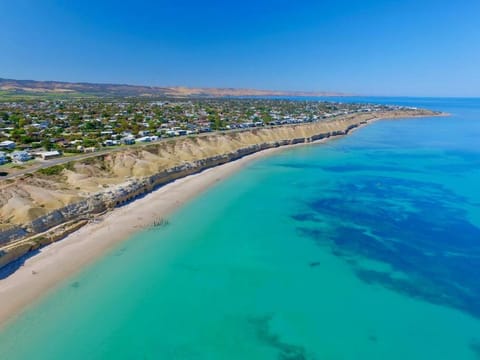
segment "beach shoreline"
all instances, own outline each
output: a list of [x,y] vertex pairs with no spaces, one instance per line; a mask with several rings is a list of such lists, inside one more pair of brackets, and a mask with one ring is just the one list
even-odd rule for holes
[[[282,147],[266,149],[225,164],[176,180],[136,200],[97,217],[95,221],[89,223],[67,236],[62,240],[41,248],[38,253],[28,259],[14,272],[0,281],[0,327],[4,327],[18,315],[39,299],[122,242],[127,240],[133,235],[146,229],[156,220],[166,218],[186,203],[210,188],[217,183],[229,177],[249,163],[278,151],[305,144],[298,144]],[[314,143],[323,142],[328,139],[323,139]]]
[[34,304],[58,286],[122,242],[127,240],[133,235],[150,226],[156,220],[166,218],[186,203],[210,188],[217,183],[227,178],[251,162],[278,152],[297,146],[314,145],[349,135],[354,131],[372,123],[384,119],[380,118],[374,118],[352,129],[346,135],[337,135],[315,141],[265,149],[224,164],[207,169],[199,173],[180,178],[157,189],[140,198],[97,217],[94,221],[90,222],[61,240],[39,249],[38,253],[26,259],[19,268],[0,282],[0,327],[4,327],[30,306]]

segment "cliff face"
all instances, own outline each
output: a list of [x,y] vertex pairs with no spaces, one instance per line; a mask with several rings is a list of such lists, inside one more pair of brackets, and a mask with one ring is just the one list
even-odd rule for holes
[[[25,241],[24,239],[70,222],[84,221],[93,215],[112,209],[169,182],[242,157],[264,149],[291,144],[309,142],[336,135],[342,135],[373,118],[372,113],[345,117],[339,120],[273,128],[262,128],[248,131],[221,133],[189,138],[181,138],[140,147],[131,148],[66,165],[53,175],[48,176],[38,173],[0,184],[0,246],[4,246],[0,253],[0,267],[15,258],[38,246],[38,242]],[[377,113],[375,118],[388,118],[431,115],[433,113],[417,110]],[[47,234],[46,239],[52,238],[52,234]]]

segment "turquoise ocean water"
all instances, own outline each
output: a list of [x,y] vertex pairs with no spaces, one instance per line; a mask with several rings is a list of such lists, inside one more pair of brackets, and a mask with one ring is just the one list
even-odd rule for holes
[[245,169],[201,195],[172,216],[168,226],[140,233],[122,244],[33,306],[0,333],[0,360],[103,359],[424,359],[480,359],[480,99],[353,98],[346,101],[364,101],[412,105],[451,112],[451,117],[378,122],[347,137],[322,144],[289,149],[249,164]]

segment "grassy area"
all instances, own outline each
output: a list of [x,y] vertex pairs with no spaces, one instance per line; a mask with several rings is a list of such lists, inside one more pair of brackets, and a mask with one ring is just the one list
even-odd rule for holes
[[74,152],[64,152],[63,155],[63,157],[68,157],[66,158],[71,157],[81,155],[84,153]]
[[56,165],[49,167],[38,170],[38,171],[40,174],[49,176],[58,175],[65,169],[65,166],[61,165]]
[[21,164],[14,163],[12,162],[2,165],[0,165],[0,170],[15,169],[24,169],[27,167],[36,163],[36,161],[37,160],[34,159],[30,160]]

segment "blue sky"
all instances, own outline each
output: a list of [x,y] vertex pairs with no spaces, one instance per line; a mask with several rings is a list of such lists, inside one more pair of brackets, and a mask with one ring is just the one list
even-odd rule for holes
[[196,1],[179,0],[173,1],[51,0],[0,1],[0,77],[24,79],[125,83],[133,84],[252,88],[287,90],[328,90],[370,95],[451,96],[480,96],[480,0],[446,0],[335,0],[315,1],[257,0],[229,1],[212,0]]

